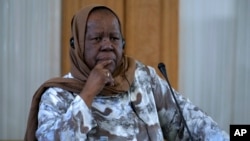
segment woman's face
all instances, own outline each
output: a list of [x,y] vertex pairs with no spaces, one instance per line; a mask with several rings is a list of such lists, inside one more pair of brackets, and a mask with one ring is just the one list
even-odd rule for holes
[[85,41],[84,59],[89,68],[92,69],[99,63],[103,61],[111,60],[113,62],[108,65],[105,68],[109,70],[109,71],[113,73],[116,68],[120,65],[122,57],[123,51],[123,42],[118,20],[117,19],[111,12],[105,9],[101,9],[103,10],[98,10],[94,11],[89,15],[86,28]]

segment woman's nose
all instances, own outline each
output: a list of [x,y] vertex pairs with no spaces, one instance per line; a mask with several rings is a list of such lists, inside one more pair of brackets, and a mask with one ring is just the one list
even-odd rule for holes
[[102,48],[101,46],[102,50],[113,50],[112,42],[111,42],[109,38],[103,38],[102,43]]

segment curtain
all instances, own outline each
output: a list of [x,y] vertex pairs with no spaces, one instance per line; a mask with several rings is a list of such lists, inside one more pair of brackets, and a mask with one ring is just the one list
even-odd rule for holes
[[60,76],[60,5],[60,0],[41,0],[37,1],[31,0],[0,0],[0,67],[1,65],[0,72],[0,114],[1,112],[0,121],[0,140],[10,140],[23,139],[27,121],[27,118],[30,107],[32,97],[35,91],[43,82],[51,77]]
[[179,88],[182,93],[189,98],[192,102],[200,107],[205,111],[225,130],[229,133],[229,124],[250,124],[250,111],[248,110],[250,97],[249,93],[250,91],[250,39],[250,1],[246,0],[208,0],[204,1],[188,0],[180,0],[180,10],[179,51]]

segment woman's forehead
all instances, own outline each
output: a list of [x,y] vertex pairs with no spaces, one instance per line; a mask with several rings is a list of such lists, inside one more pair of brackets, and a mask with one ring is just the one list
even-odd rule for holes
[[104,13],[99,12],[97,13],[93,13],[90,15],[89,16],[87,22],[87,27],[86,27],[87,29],[96,28],[111,28],[119,31],[120,29],[120,27],[117,17],[111,13],[108,14],[108,15]]

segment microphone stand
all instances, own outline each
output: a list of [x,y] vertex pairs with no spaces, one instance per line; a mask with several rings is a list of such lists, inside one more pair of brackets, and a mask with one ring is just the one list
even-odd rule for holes
[[195,141],[194,140],[188,127],[185,119],[182,112],[177,100],[175,96],[172,88],[168,79],[164,63],[159,63],[158,66],[159,69],[162,74],[167,82],[169,86],[170,90],[171,93],[173,97],[176,104],[177,108],[184,123],[184,125],[186,128],[188,133],[191,140],[191,141]]

